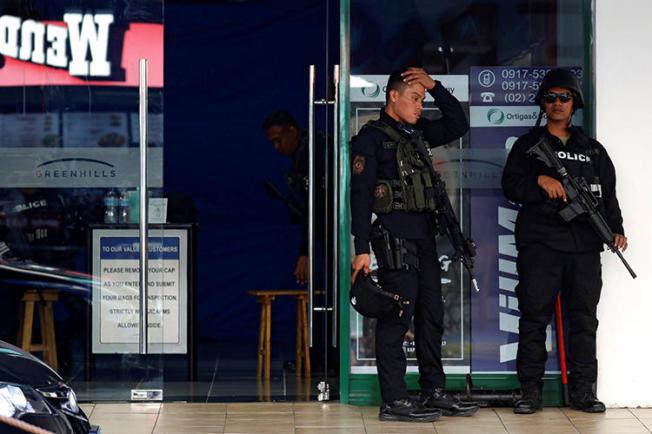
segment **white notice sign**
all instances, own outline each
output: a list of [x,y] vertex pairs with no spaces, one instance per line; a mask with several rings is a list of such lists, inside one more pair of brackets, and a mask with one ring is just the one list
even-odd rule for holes
[[[137,229],[94,229],[93,234],[93,273],[95,280],[93,287],[93,353],[125,353],[138,352],[140,316],[140,296],[139,265],[140,247]],[[147,312],[149,353],[184,354],[187,350],[187,246],[187,231],[182,229],[151,230],[148,242],[148,265]]]

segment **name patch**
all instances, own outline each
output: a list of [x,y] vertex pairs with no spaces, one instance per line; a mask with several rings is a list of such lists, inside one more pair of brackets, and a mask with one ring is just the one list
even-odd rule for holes
[[584,154],[575,153],[563,151],[558,151],[557,154],[558,158],[562,159],[563,160],[575,161],[586,162],[590,163],[592,159],[588,156]]

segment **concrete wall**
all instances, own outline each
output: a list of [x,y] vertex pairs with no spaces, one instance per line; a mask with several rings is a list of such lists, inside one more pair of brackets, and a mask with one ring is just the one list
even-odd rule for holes
[[610,407],[652,406],[652,247],[652,49],[652,0],[595,0],[595,62],[596,128],[597,138],[607,149],[615,165],[617,173],[617,191],[624,217],[625,230],[631,244],[625,255],[640,277],[633,281],[614,254],[607,252],[602,256],[604,285],[599,310],[598,352],[599,368],[598,395]]

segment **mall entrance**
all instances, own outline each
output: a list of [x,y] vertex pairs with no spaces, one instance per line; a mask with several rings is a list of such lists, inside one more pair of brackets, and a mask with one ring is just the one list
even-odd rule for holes
[[[510,236],[509,213],[515,211],[501,196],[498,182],[505,155],[514,138],[532,126],[530,98],[547,68],[568,65],[581,77],[591,77],[591,4],[584,0],[446,1],[442,2],[346,0],[218,1],[80,1],[73,10],[66,1],[14,0],[0,4],[0,151],[0,242],[0,275],[2,292],[1,339],[21,346],[24,339],[26,292],[51,298],[57,358],[49,360],[84,401],[249,401],[338,400],[357,403],[378,401],[372,322],[349,309],[350,255],[348,188],[349,176],[349,139],[382,110],[387,74],[405,65],[421,65],[462,101],[471,122],[471,134],[434,152],[464,230],[480,243],[476,272],[483,292],[472,293],[466,273],[448,260],[445,240],[440,246],[446,309],[445,362],[451,388],[463,388],[467,373],[479,384],[498,389],[515,387],[513,353],[518,339],[509,250],[500,250],[499,237]],[[408,381],[416,387],[414,347],[407,334]],[[37,305],[32,321],[35,344],[52,328],[41,324]],[[578,119],[591,132],[593,115],[587,109]],[[427,101],[426,115],[440,117],[435,101]],[[592,100],[592,81],[582,81],[587,101]],[[550,382],[558,381],[552,356]]]

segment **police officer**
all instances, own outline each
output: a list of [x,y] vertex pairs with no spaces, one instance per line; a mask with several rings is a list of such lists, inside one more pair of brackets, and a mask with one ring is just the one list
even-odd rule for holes
[[[69,246],[66,240],[65,204],[60,194],[56,190],[24,188],[26,189],[8,189],[0,191],[0,239],[3,245],[2,260],[29,260],[45,266],[60,266],[67,255]],[[18,321],[18,307],[24,291],[21,286],[17,288],[2,284],[2,302],[0,306],[0,338],[15,343]],[[0,276],[4,278],[16,278],[3,271]]]
[[[383,403],[379,413],[379,420],[432,421],[442,415],[471,415],[477,410],[477,406],[458,402],[444,392],[445,379],[441,358],[441,342],[443,330],[443,308],[439,264],[435,241],[436,233],[431,173],[427,165],[433,165],[428,147],[441,146],[464,135],[468,129],[468,123],[461,105],[438,81],[434,81],[423,69],[411,67],[390,74],[386,89],[386,104],[378,120],[368,122],[352,140],[351,209],[355,251],[352,280],[361,272],[368,273],[370,269],[370,242],[379,261],[379,281],[382,286],[399,294],[410,302],[403,315],[389,315],[377,319],[375,346],[379,381]],[[406,368],[406,357],[402,345],[414,314],[416,351],[419,366],[421,395],[418,401],[410,400],[404,379]],[[433,121],[421,117],[426,90],[432,95],[442,114],[440,119]],[[394,240],[389,252],[374,242],[378,231],[390,233],[386,239]],[[399,252],[404,260],[401,264],[386,265],[390,257],[395,257]],[[371,226],[372,211],[377,214],[378,220]]]
[[[23,188],[0,190],[0,239],[7,242],[0,256],[0,260],[20,263],[24,260],[46,267],[60,267],[66,269],[74,269],[74,261],[84,239],[80,229],[76,226],[70,209],[70,201],[66,198],[64,190],[50,189]],[[59,299],[68,311],[65,319],[56,315],[58,333],[68,329],[70,338],[58,340],[60,359],[60,367],[64,374],[69,374],[74,359],[73,346],[82,350],[84,341],[78,332],[85,329],[85,302],[73,291],[59,293]],[[25,286],[29,280],[38,280],[38,277],[18,274],[3,270],[0,274],[0,279],[7,279],[2,283],[0,310],[0,338],[14,343],[16,341],[20,301],[23,295]],[[36,287],[47,285],[48,277],[42,278],[46,283]],[[17,280],[24,280],[23,284],[13,284]]]
[[[276,151],[290,159],[290,165],[287,172],[287,181],[291,196],[281,198],[291,210],[293,222],[301,224],[301,242],[294,273],[297,283],[305,284],[309,277],[309,238],[308,227],[310,213],[308,208],[309,178],[309,147],[307,131],[301,128],[291,114],[284,110],[278,110],[268,114],[262,126],[266,137],[272,144]],[[315,173],[313,215],[314,258],[313,281],[315,292],[315,302],[317,306],[329,306],[328,293],[322,289],[326,287],[326,278],[332,271],[331,255],[327,251],[326,235],[327,231],[325,213],[327,199],[330,207],[334,206],[332,200],[326,193],[326,164],[326,136],[317,131],[314,142],[314,167]],[[332,319],[327,310],[316,310],[314,324],[315,345],[311,348],[311,356],[313,370],[334,372],[339,362],[339,354],[328,346],[323,345],[323,339]],[[330,231],[332,231],[332,222],[330,222]]]
[[[308,278],[309,261],[308,254],[308,212],[307,208],[308,196],[308,174],[309,160],[308,137],[307,132],[300,128],[293,116],[285,110],[278,110],[268,114],[263,124],[263,129],[266,137],[272,144],[277,152],[290,158],[291,163],[287,173],[287,182],[292,195],[290,202],[302,226],[302,238],[294,273],[297,283],[305,284]],[[317,238],[322,241],[324,237],[323,207],[322,203],[325,197],[323,181],[325,168],[323,159],[324,141],[323,135],[317,133],[315,142],[316,156],[315,164],[317,177],[320,181],[318,187],[315,191],[316,195],[315,226]]]
[[523,397],[515,405],[514,412],[522,414],[534,413],[542,407],[542,381],[547,353],[545,347],[546,327],[551,318],[558,292],[562,293],[569,323],[570,379],[569,386],[571,407],[587,412],[604,412],[606,406],[595,397],[593,386],[597,379],[596,334],[598,323],[596,312],[602,285],[600,255],[604,243],[593,230],[587,220],[579,217],[565,223],[557,212],[569,202],[557,172],[525,153],[541,139],[546,140],[572,177],[583,177],[599,200],[602,213],[613,232],[613,240],[616,247],[625,251],[628,239],[624,236],[623,222],[615,190],[615,169],[604,147],[571,123],[572,114],[583,105],[582,92],[574,73],[564,69],[553,69],[545,76],[534,99],[548,118],[545,127],[536,127],[516,141],[509,155],[502,178],[503,191],[508,199],[522,205],[517,217],[515,235],[518,252],[517,267],[519,282],[516,289],[521,315],[519,326],[519,343],[517,357],[517,369]]

